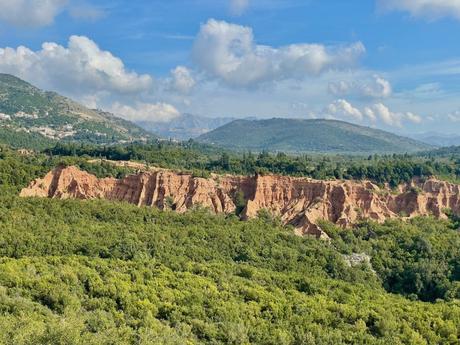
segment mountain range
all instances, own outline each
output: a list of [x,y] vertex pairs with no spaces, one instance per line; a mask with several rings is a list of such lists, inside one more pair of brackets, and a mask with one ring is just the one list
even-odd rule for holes
[[279,151],[292,153],[313,152],[323,153],[327,152],[334,153],[404,153],[430,149],[431,146],[422,142],[380,130],[335,120],[315,119],[311,120],[276,118],[265,120],[237,120],[216,129],[197,138],[199,142],[215,145],[229,149],[263,151]]
[[51,145],[58,141],[72,141],[105,144],[127,143],[137,141],[145,141],[155,138],[186,140],[193,138],[200,142],[229,149],[261,151],[280,151],[294,153],[310,152],[351,153],[390,153],[413,152],[430,149],[431,146],[420,141],[399,136],[384,131],[334,120],[308,120],[281,118],[259,120],[252,118],[236,120],[230,117],[222,118],[215,118],[186,114],[182,114],[167,122],[143,121],[133,123],[101,110],[88,108],[68,98],[53,92],[44,91],[12,75],[0,74],[0,141],[16,147],[37,148]]
[[435,132],[429,132],[413,135],[412,137],[417,140],[424,142],[431,145],[440,147],[459,146],[460,144],[460,135],[451,134],[447,134]]
[[186,140],[197,137],[201,135],[235,120],[235,118],[228,117],[214,118],[190,114],[184,113],[166,122],[148,121],[136,121],[135,123],[146,130],[167,139]]

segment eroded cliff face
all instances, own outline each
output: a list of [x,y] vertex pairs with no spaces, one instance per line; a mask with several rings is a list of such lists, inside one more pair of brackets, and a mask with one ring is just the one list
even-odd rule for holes
[[455,213],[460,213],[460,186],[435,179],[416,181],[399,187],[395,193],[367,181],[323,181],[283,176],[256,176],[252,177],[234,176],[214,176],[207,179],[165,170],[151,171],[127,176],[123,179],[106,178],[100,179],[75,167],[58,167],[47,174],[44,178],[33,181],[30,186],[22,190],[20,195],[24,197],[38,197],[92,199],[100,198],[119,201],[124,201],[141,206],[153,206],[162,209],[169,208],[181,213],[199,204],[216,213],[234,213],[236,209],[235,201],[237,193],[243,193],[246,205],[241,215],[245,219],[255,217],[261,210],[265,209],[280,217],[285,224],[292,224],[299,235],[310,234],[320,237],[324,235],[317,223],[321,220],[327,220],[346,228],[362,219],[368,218],[381,222],[388,218],[433,215],[440,218],[445,218],[444,209],[450,209]]

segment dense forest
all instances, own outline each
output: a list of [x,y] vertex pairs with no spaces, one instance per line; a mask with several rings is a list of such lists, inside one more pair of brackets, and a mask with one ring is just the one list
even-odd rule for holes
[[[88,163],[88,158],[133,159],[157,165],[208,172],[213,171],[248,173],[273,163],[268,171],[283,170],[281,162],[297,162],[311,168],[323,163],[327,171],[338,164],[348,171],[354,166],[369,170],[382,164],[393,167],[393,173],[402,166],[413,173],[423,164],[434,170],[429,173],[454,168],[457,164],[452,158],[391,156],[362,158],[271,155],[264,153],[250,156],[255,164],[243,168],[248,156],[232,156],[225,152],[203,151],[192,143],[180,145],[164,143],[151,147],[131,145],[100,148],[93,146],[60,146],[46,152],[21,154],[7,148],[1,148],[0,160],[0,344],[435,344],[458,344],[460,333],[460,222],[455,216],[445,221],[421,217],[408,221],[392,220],[382,224],[363,222],[352,229],[344,230],[328,223],[321,224],[331,241],[295,236],[291,227],[282,227],[279,220],[264,212],[256,219],[242,223],[236,215],[214,215],[199,207],[184,214],[99,200],[90,201],[19,198],[17,191],[58,164],[75,164],[99,176],[122,176],[132,171],[106,163]],[[305,170],[294,174],[310,176],[315,170]],[[205,164],[198,169],[193,160]],[[411,173],[398,179],[410,179]]]
[[270,173],[297,176],[305,176],[317,179],[369,179],[379,184],[388,183],[393,187],[417,177],[423,178],[434,175],[452,181],[458,181],[460,177],[460,155],[453,153],[447,159],[436,151],[415,155],[375,155],[365,156],[321,155],[306,155],[294,156],[281,153],[273,154],[262,152],[257,154],[247,153],[237,154],[196,143],[192,141],[181,143],[159,141],[148,145],[141,144],[102,146],[83,144],[59,144],[43,152],[49,155],[102,158],[112,160],[133,160],[160,167],[189,170],[201,175],[211,172],[249,175],[255,173],[266,174]]
[[[2,197],[1,210],[0,310],[1,342],[8,344],[107,344],[115,343],[144,344],[222,343],[229,344],[324,344],[358,343],[456,344],[460,330],[459,279],[459,236],[452,223],[421,219],[409,223],[361,224],[352,233],[330,227],[333,243],[293,235],[289,228],[281,228],[275,220],[265,217],[248,222],[211,215],[200,209],[181,215],[128,205],[96,201],[91,202],[26,199],[9,196]],[[350,267],[344,258],[357,250],[370,256],[370,265],[365,263]]]

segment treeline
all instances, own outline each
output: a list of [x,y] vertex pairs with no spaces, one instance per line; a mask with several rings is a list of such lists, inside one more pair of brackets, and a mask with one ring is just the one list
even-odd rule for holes
[[16,193],[21,189],[29,184],[30,182],[38,177],[42,177],[51,170],[60,165],[65,166],[74,165],[99,177],[108,177],[108,176],[120,178],[135,171],[129,168],[116,166],[107,162],[91,163],[83,157],[73,156],[49,156],[44,154],[28,153],[21,154],[6,147],[0,147],[0,193],[11,192]]
[[441,160],[426,156],[395,155],[371,156],[367,157],[353,156],[306,155],[290,156],[282,153],[272,154],[262,152],[258,154],[246,153],[238,154],[220,150],[193,142],[177,143],[159,141],[158,143],[108,146],[98,146],[82,144],[59,144],[45,152],[51,155],[76,156],[80,157],[84,156],[102,158],[112,160],[134,160],[144,162],[148,164],[167,168],[184,169],[200,173],[211,172],[239,174],[280,174],[296,176],[305,176],[317,179],[369,179],[381,184],[388,183],[393,187],[403,182],[409,181],[415,177],[425,178],[434,175],[447,179],[455,181],[460,178],[460,160]]
[[451,146],[449,147],[442,147],[438,149],[433,150],[420,153],[416,155],[423,157],[438,158],[446,158],[452,160],[459,160],[460,158],[460,146]]

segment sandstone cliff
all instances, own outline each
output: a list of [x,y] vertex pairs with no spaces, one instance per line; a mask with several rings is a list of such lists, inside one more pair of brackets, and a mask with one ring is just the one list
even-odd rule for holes
[[22,190],[20,195],[24,197],[74,198],[85,199],[103,198],[110,200],[125,201],[141,206],[154,206],[162,209],[169,208],[179,212],[184,212],[196,205],[204,206],[216,213],[234,213],[236,209],[235,201],[237,193],[243,193],[246,205],[241,215],[245,219],[256,216],[260,210],[265,209],[280,217],[285,224],[293,224],[298,234],[324,235],[317,224],[321,220],[327,220],[346,227],[366,217],[380,222],[388,218],[433,215],[440,218],[446,217],[443,211],[449,209],[456,213],[460,213],[460,186],[433,179],[413,182],[399,187],[396,192],[383,189],[368,181],[323,181],[283,176],[214,176],[208,179],[166,170],[151,171],[130,175],[122,179],[106,178],[100,179],[75,167],[58,167],[47,174],[44,178],[33,181],[30,186]]

